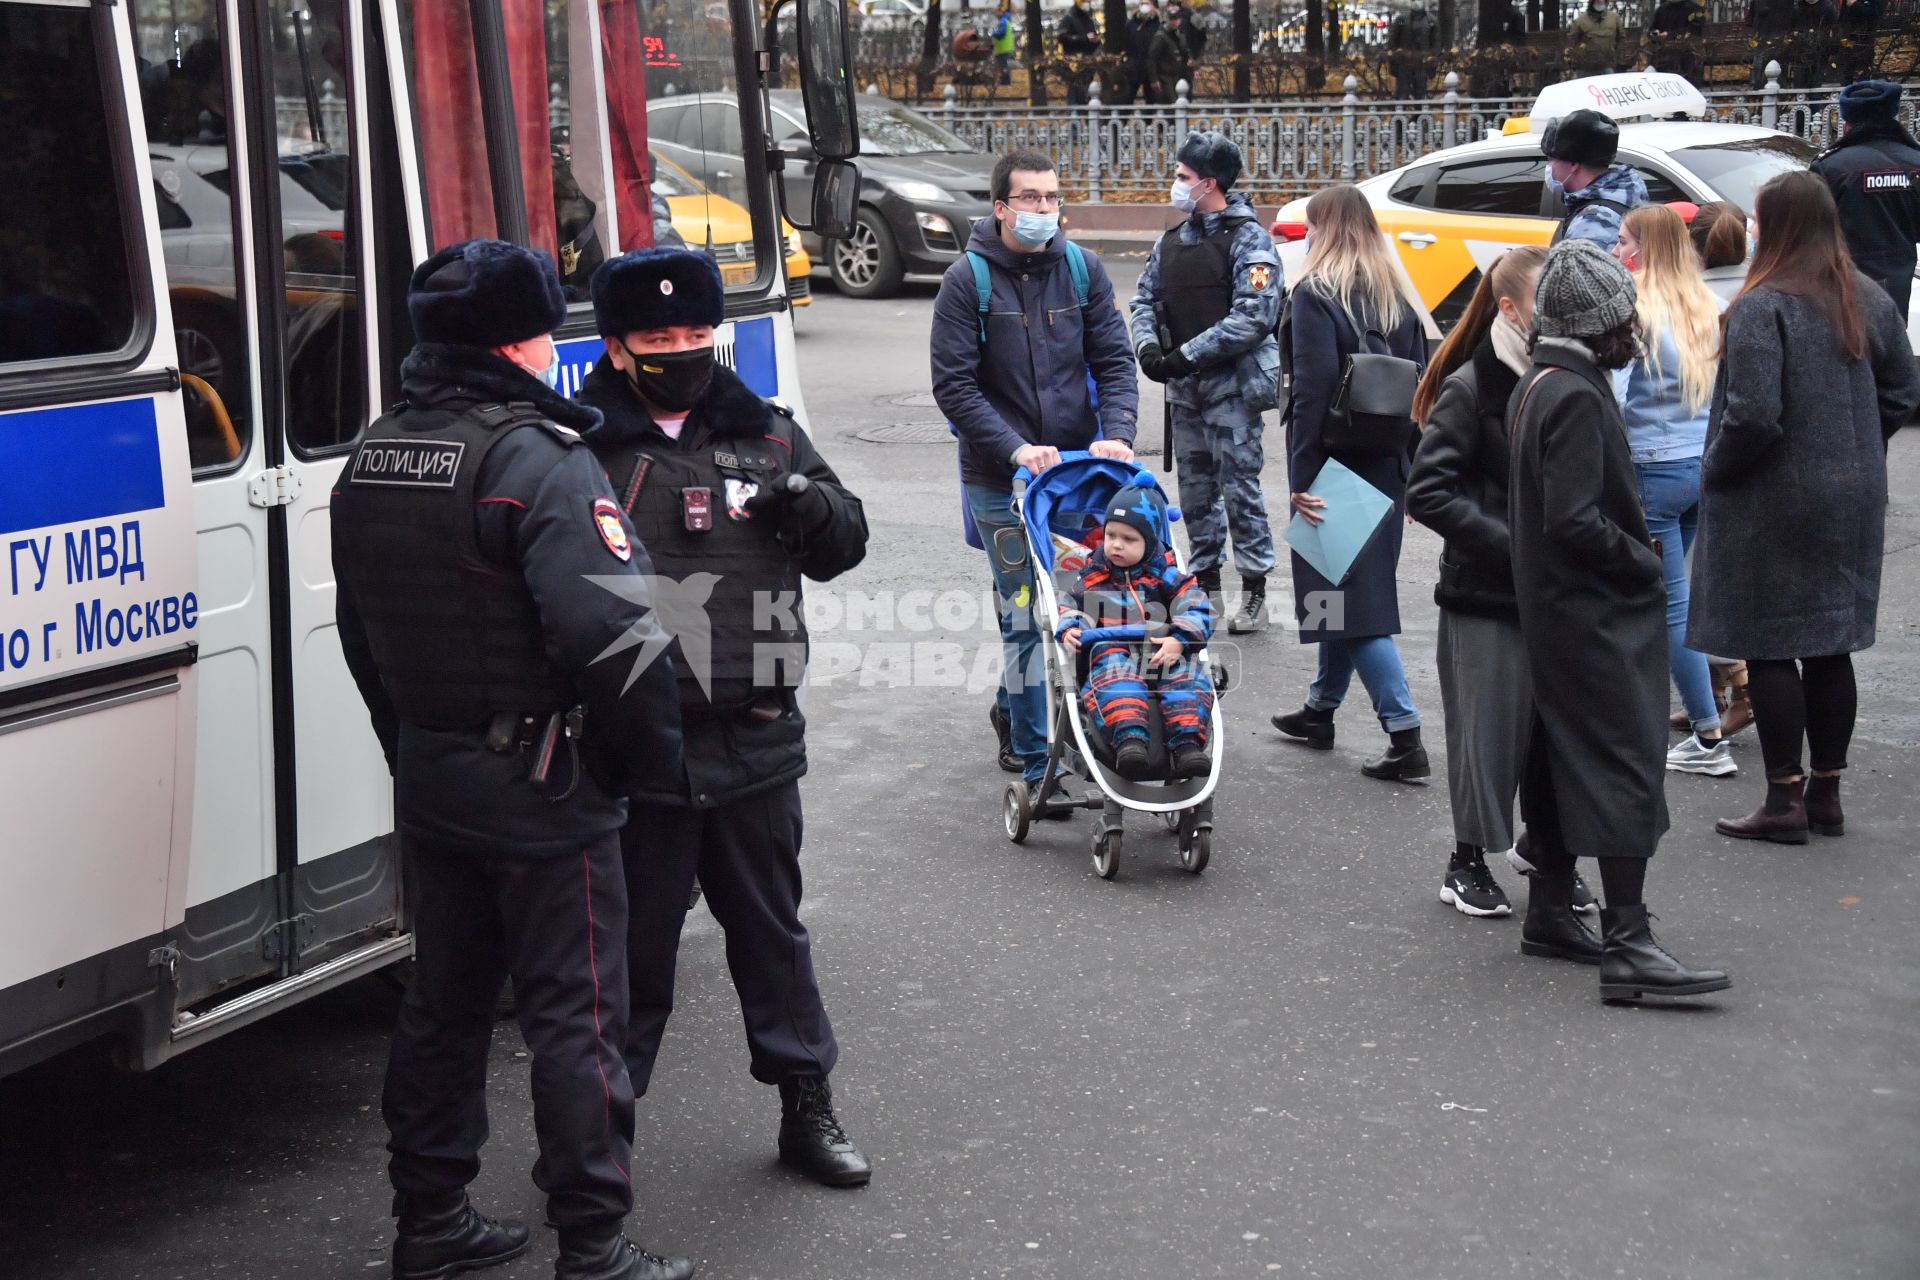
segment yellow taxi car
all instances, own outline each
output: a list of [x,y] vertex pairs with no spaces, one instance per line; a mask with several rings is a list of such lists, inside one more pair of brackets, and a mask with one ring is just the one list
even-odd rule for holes
[[[1618,163],[1632,164],[1645,181],[1653,202],[1725,200],[1750,211],[1759,187],[1777,174],[1806,167],[1818,153],[1800,137],[1761,127],[1705,121],[1705,97],[1685,78],[1665,73],[1645,72],[1586,77],[1544,89],[1527,117],[1516,117],[1498,136],[1437,152],[1359,183],[1427,309],[1443,330],[1459,318],[1485,268],[1512,246],[1550,243],[1563,208],[1545,186],[1540,138],[1548,122],[1584,107],[1600,110],[1621,123]],[[1283,205],[1272,227],[1287,278],[1296,280],[1305,257],[1305,198]]]
[[[672,226],[690,248],[710,250],[720,268],[725,286],[751,282],[757,273],[750,213],[742,206],[710,190],[677,165],[657,152],[649,152],[652,164],[652,191],[667,202]],[[810,277],[812,264],[797,231],[783,220],[784,261],[790,305],[797,307],[812,304]]]

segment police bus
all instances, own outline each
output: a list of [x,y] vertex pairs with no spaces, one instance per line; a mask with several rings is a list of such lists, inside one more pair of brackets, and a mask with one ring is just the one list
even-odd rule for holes
[[780,219],[844,235],[856,193],[854,111],[843,0],[798,0],[808,139],[768,151],[763,93],[770,66],[757,5],[734,0],[0,0],[0,724],[0,1073],[97,1036],[113,1037],[126,1063],[145,1068],[285,1005],[408,957],[411,946],[389,775],[337,643],[327,499],[342,458],[380,407],[398,399],[409,271],[438,245],[495,235],[549,250],[575,308],[559,344],[569,390],[596,358],[586,282],[605,257],[654,242],[646,104],[666,94],[726,91],[737,105],[712,128],[743,140],[752,244],[728,246],[728,318],[716,345],[749,386],[799,406]]

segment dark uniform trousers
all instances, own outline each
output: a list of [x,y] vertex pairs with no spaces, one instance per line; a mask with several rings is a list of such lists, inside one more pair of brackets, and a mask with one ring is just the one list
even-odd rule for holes
[[835,1065],[839,1051],[815,980],[809,933],[798,916],[803,887],[799,862],[803,823],[798,780],[713,808],[695,808],[632,802],[629,822],[621,834],[630,904],[629,951],[632,996],[626,1058],[634,1094],[644,1096],[672,1006],[677,951],[696,874],[708,906],[724,930],[728,965],[740,1002],[751,1054],[751,1075],[770,1085],[796,1075],[826,1075]]
[[477,1174],[486,1133],[485,1078],[497,998],[509,974],[532,1067],[531,1085],[540,1155],[534,1180],[549,1196],[549,1217],[561,1230],[622,1220],[632,1209],[630,1155],[633,1130],[633,1095],[621,1051],[627,1025],[626,892],[616,835],[595,837],[578,856],[516,858],[413,842],[409,854],[417,970],[400,1010],[383,1097],[393,1186],[403,1194],[463,1189]]

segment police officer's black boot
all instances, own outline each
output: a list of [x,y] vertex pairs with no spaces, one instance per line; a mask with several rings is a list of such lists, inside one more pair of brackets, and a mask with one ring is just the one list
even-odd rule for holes
[[855,1187],[869,1183],[872,1169],[867,1159],[851,1141],[833,1112],[831,1088],[825,1076],[793,1076],[781,1082],[782,1120],[779,1136],[779,1151],[781,1162],[822,1184],[834,1187]]
[[1241,606],[1228,625],[1230,634],[1246,634],[1264,631],[1268,625],[1266,609],[1266,579],[1264,575],[1256,577],[1243,577],[1243,594]]
[[1196,571],[1194,575],[1197,584],[1207,596],[1215,617],[1223,613],[1224,603],[1221,568],[1215,567],[1208,569]]
[[697,1269],[689,1259],[663,1257],[650,1253],[625,1235],[619,1222],[604,1227],[561,1231],[560,1254],[555,1266],[555,1280],[690,1280]]
[[497,1221],[475,1212],[463,1191],[419,1194],[395,1193],[393,1211],[398,1223],[392,1258],[392,1273],[396,1280],[428,1280],[505,1263],[521,1255],[528,1248],[530,1234],[526,1225],[514,1220]]

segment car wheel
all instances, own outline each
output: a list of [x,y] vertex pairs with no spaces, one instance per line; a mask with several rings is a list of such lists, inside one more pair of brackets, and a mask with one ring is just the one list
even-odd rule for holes
[[829,254],[831,276],[839,291],[849,296],[864,298],[890,296],[898,290],[904,271],[892,235],[878,211],[868,208],[860,213],[849,238],[832,242]]

